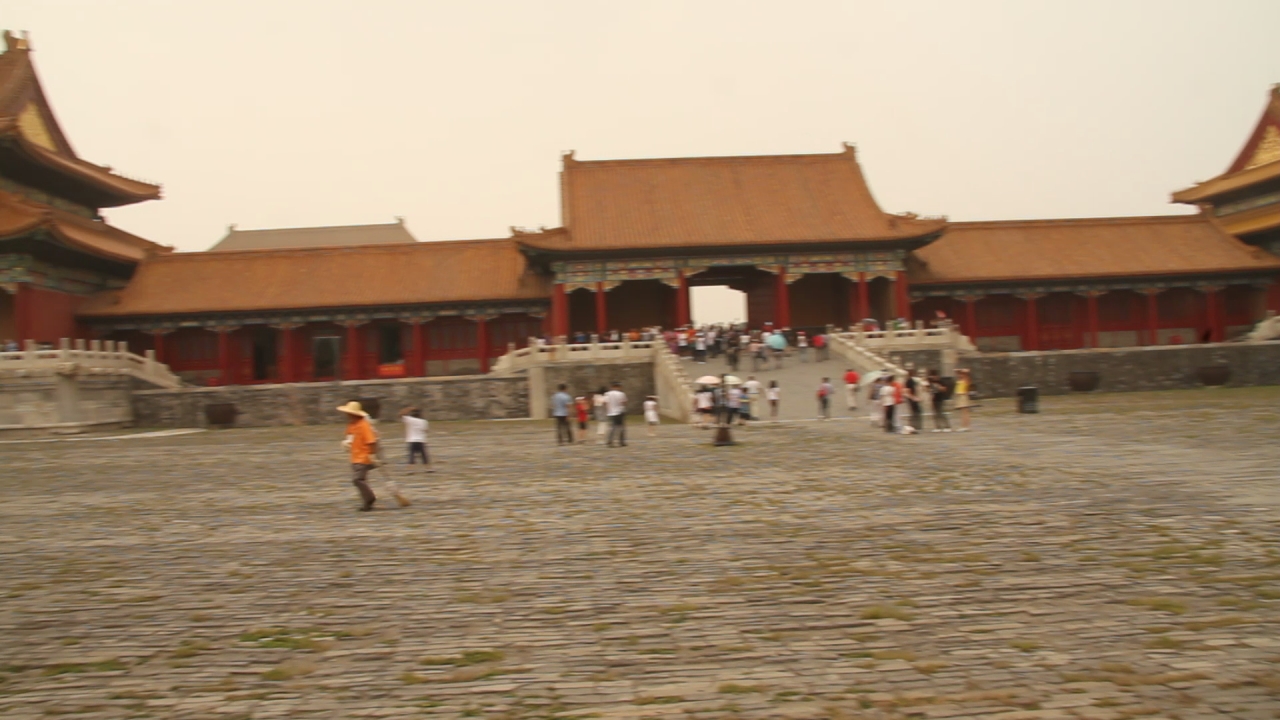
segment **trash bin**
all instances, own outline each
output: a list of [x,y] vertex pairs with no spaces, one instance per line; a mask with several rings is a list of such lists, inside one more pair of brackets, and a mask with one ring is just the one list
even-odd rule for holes
[[1034,386],[1024,386],[1017,389],[1017,405],[1019,413],[1038,413],[1038,388]]

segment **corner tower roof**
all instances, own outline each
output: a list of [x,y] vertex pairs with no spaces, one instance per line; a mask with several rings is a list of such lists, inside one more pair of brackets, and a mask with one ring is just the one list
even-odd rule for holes
[[1272,86],[1262,115],[1246,143],[1225,173],[1186,189],[1176,192],[1172,196],[1173,201],[1183,203],[1198,203],[1280,178],[1280,84]]
[[5,51],[0,54],[0,166],[5,167],[5,175],[55,194],[94,208],[122,206],[160,197],[160,186],[124,177],[113,172],[111,168],[90,163],[77,156],[58,123],[46,98],[33,65],[29,40],[4,30]]

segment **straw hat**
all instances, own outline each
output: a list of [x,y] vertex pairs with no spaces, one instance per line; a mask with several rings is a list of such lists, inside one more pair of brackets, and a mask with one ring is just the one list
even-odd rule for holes
[[369,416],[362,408],[361,404],[356,401],[351,401],[344,405],[339,407],[336,409],[340,412],[361,417],[368,418]]

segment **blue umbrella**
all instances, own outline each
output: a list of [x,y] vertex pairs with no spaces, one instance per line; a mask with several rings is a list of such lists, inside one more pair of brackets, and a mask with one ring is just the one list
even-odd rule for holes
[[785,338],[781,333],[776,332],[771,334],[767,340],[767,343],[769,347],[775,350],[784,350],[787,346],[787,342]]

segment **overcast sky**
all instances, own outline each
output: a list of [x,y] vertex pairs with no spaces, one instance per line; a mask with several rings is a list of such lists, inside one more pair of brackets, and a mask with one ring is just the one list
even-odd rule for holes
[[1168,203],[1169,192],[1222,172],[1246,139],[1280,70],[1274,37],[1280,21],[1278,0],[1197,2],[1166,0],[787,2],[559,2],[258,0],[252,2],[0,0],[0,25],[30,31],[38,70],[60,123],[82,157],[164,185],[165,200],[107,212],[114,225],[181,250],[205,250],[234,222],[243,228],[389,222],[402,215],[419,240],[508,236],[508,227],[559,224],[558,175],[561,152],[574,149],[580,159],[836,152],[843,140],[855,143],[873,192],[886,211],[946,215],[955,220],[1160,214],[1186,211]]

